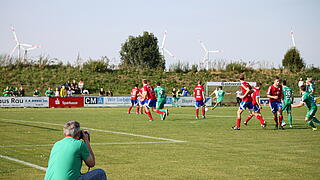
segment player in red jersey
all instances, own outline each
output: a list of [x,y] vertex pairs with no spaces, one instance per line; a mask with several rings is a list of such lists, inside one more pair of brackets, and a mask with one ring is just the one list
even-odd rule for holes
[[196,101],[195,108],[196,106],[196,119],[199,119],[199,108],[201,105],[202,109],[202,117],[203,119],[207,118],[205,116],[205,102],[204,89],[202,85],[201,86],[201,81],[197,81],[197,85],[194,89],[193,95]]
[[140,96],[139,103],[139,114],[143,114],[143,109],[144,101],[142,101],[142,97],[141,99],[142,95],[143,88],[142,86],[139,90],[139,94],[138,95]]
[[243,74],[241,74],[239,79],[240,79],[242,94],[242,96],[240,97],[242,100],[240,104],[240,106],[237,112],[237,115],[236,126],[233,126],[232,129],[235,130],[240,130],[241,118],[241,116],[242,112],[248,108],[251,114],[254,112],[252,112],[253,110],[252,99],[251,95],[253,91],[251,85],[247,82],[244,81],[244,79],[245,79]]
[[137,99],[138,97],[139,92],[138,85],[139,84],[135,84],[134,88],[131,90],[131,104],[128,110],[128,114],[132,113],[131,112],[131,108],[132,110],[133,106],[136,106],[136,114],[139,114],[139,104]]
[[256,87],[253,89],[252,98],[253,109],[253,113],[250,114],[247,118],[244,123],[244,125],[247,125],[248,121],[254,116],[260,121],[260,125],[263,127],[266,127],[266,123],[262,117],[260,111],[262,108],[260,102],[260,90],[262,85],[261,83],[257,83]]
[[152,112],[153,111],[157,113],[162,115],[162,120],[164,120],[166,118],[167,114],[166,112],[163,112],[157,109],[156,108],[156,103],[157,101],[155,92],[153,87],[147,83],[147,80],[142,80],[143,86],[142,90],[142,94],[141,98],[144,103],[143,103],[145,108],[145,112],[148,116],[149,117],[149,121],[153,121],[153,118],[149,109],[150,108],[152,108]]
[[[282,90],[282,86],[280,84],[279,86],[280,80],[280,78],[276,76],[274,80],[274,84],[268,87],[267,96],[269,99],[269,104],[274,117],[274,120],[276,124],[275,129],[284,129],[282,125],[283,116],[282,115],[282,105],[281,100],[283,96]],[[279,120],[277,117],[277,111],[279,114]]]

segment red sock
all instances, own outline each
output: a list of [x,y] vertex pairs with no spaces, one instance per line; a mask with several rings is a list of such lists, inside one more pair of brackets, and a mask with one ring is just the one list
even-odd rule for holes
[[278,125],[278,118],[276,117],[274,117],[274,122],[275,120],[276,125]]
[[128,113],[130,113],[132,108],[132,106],[130,106],[128,110]]
[[205,108],[202,108],[202,116],[205,116]]
[[263,116],[259,114],[257,115],[256,116],[256,117],[260,122],[261,125],[265,124],[265,122],[262,117]]
[[164,115],[165,113],[157,109],[156,108],[156,113]]
[[245,122],[247,123],[253,116],[251,113],[246,119]]
[[141,106],[140,111],[140,113],[143,114],[143,110]]
[[241,118],[242,117],[238,118],[237,117],[237,121],[236,128],[240,128]]
[[196,109],[196,117],[198,117],[199,113],[199,109]]
[[279,125],[283,124],[282,123],[283,117],[282,115],[279,115]]
[[136,109],[136,113],[139,113],[139,107],[137,105]]
[[146,113],[151,121],[153,118],[150,112],[151,111],[147,112]]

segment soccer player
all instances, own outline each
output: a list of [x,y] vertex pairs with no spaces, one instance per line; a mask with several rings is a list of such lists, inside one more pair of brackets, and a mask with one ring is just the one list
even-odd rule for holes
[[241,118],[241,116],[242,112],[248,108],[250,112],[251,115],[253,112],[252,98],[251,95],[253,91],[251,85],[247,82],[244,81],[245,78],[243,74],[241,74],[239,78],[240,79],[242,94],[242,96],[240,97],[242,100],[240,104],[239,108],[237,112],[237,115],[236,126],[233,126],[232,129],[235,130],[240,130]]
[[137,98],[139,93],[138,84],[135,84],[134,88],[131,90],[131,104],[128,110],[128,114],[132,113],[131,112],[132,107],[133,109],[133,106],[136,106],[136,114],[139,114],[139,104]]
[[[157,98],[156,109],[165,113],[168,115],[169,115],[169,113],[168,109],[166,110],[164,110],[164,105],[166,102],[166,97],[167,97],[165,89],[162,86],[161,88],[161,83],[159,82],[156,83],[157,87],[153,90],[155,90],[156,96]],[[162,114],[160,114],[161,120],[164,120]]]
[[262,108],[261,104],[260,103],[260,90],[262,85],[261,83],[257,83],[256,87],[253,89],[252,98],[253,109],[253,113],[250,114],[247,118],[244,123],[244,125],[247,125],[248,121],[254,116],[260,121],[260,125],[263,127],[266,127],[266,123],[261,114],[260,111]]
[[139,90],[139,94],[138,95],[140,96],[139,105],[139,114],[143,114],[144,104],[145,101],[141,99],[143,98],[141,98],[142,96],[143,87],[142,86]]
[[155,109],[156,105],[156,97],[155,92],[153,87],[146,82],[148,81],[144,79],[143,81],[142,79],[143,86],[142,91],[142,95],[141,99],[145,101],[144,105],[145,109],[145,113],[148,115],[149,119],[149,121],[153,121],[153,118],[150,111],[150,108],[155,112],[159,114],[162,114],[163,116],[162,120],[165,120],[167,113],[165,112],[163,112],[157,109]]
[[[287,88],[287,84],[286,80],[283,80],[282,83],[283,100],[282,106],[282,110],[283,112],[287,112],[289,124],[289,127],[292,128],[292,114],[291,105],[293,102],[293,94],[292,90],[288,87]],[[282,124],[285,124],[283,121]]]
[[219,86],[217,91],[216,92],[214,91],[210,96],[214,94],[217,94],[215,95],[217,96],[212,99],[216,99],[216,103],[212,109],[213,111],[218,105],[221,106],[222,106],[222,102],[224,99],[225,94],[230,94],[232,93],[227,93],[223,90],[222,86]]
[[[269,98],[270,107],[273,114],[274,120],[276,124],[275,127],[275,129],[284,129],[282,123],[283,118],[282,111],[282,107],[281,100],[283,96],[282,90],[282,86],[280,84],[280,79],[277,75],[274,80],[274,84],[269,86],[267,93],[267,97]],[[277,115],[277,111],[279,114],[279,120],[277,116]]]
[[296,105],[292,104],[291,106],[294,108],[298,107],[302,107],[302,106],[306,105],[308,109],[305,119],[306,122],[311,126],[313,131],[317,130],[317,127],[312,123],[315,122],[319,124],[320,124],[320,122],[315,116],[317,109],[317,107],[314,101],[314,99],[312,95],[310,95],[309,91],[308,93],[305,85],[303,85],[300,87],[300,91],[302,94],[302,101],[298,104]]
[[207,118],[205,116],[205,104],[204,100],[205,102],[204,89],[202,85],[201,86],[201,81],[197,81],[197,85],[194,89],[193,95],[196,101],[195,108],[196,106],[196,119],[199,119],[199,107],[202,107],[202,117],[203,119]]

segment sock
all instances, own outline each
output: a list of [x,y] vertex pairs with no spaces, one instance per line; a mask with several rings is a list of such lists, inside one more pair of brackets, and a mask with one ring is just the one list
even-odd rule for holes
[[136,113],[139,113],[139,107],[137,105],[136,109]]
[[314,118],[313,116],[312,121],[317,123],[320,124],[320,122],[315,116]]
[[241,118],[242,117],[238,118],[237,117],[236,128],[240,128]]
[[151,111],[145,113],[148,115],[148,116],[151,121],[153,119],[151,113],[149,112]]
[[276,125],[278,125],[278,118],[276,117],[274,117],[274,122],[275,120]]
[[308,121],[308,123],[312,128],[316,128],[316,127],[313,123],[313,121]]
[[161,114],[161,115],[165,114],[165,113],[157,109],[156,108],[156,113]]
[[132,106],[130,106],[128,110],[128,113],[130,113],[132,108]]
[[283,120],[283,115],[279,115],[279,125],[281,125]]
[[140,107],[140,113],[143,114],[143,109],[144,108]]
[[247,123],[253,116],[251,113],[246,119],[245,122]]
[[261,114],[257,114],[259,115],[256,115],[256,117],[260,122],[261,125],[265,124],[265,123],[264,119],[263,119]]
[[199,115],[199,109],[196,109],[196,117],[200,116]]
[[292,116],[290,112],[288,115],[288,120],[290,125],[292,125]]
[[205,116],[205,108],[202,108],[202,116]]

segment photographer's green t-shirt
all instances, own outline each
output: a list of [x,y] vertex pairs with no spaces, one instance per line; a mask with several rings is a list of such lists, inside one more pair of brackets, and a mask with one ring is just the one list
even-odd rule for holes
[[70,137],[65,137],[65,138],[55,143],[51,151],[47,169],[45,177],[45,180],[72,180],[76,179],[80,176],[80,172],[82,164],[82,160],[86,160],[90,154],[89,150],[86,144],[82,140],[78,140]]

